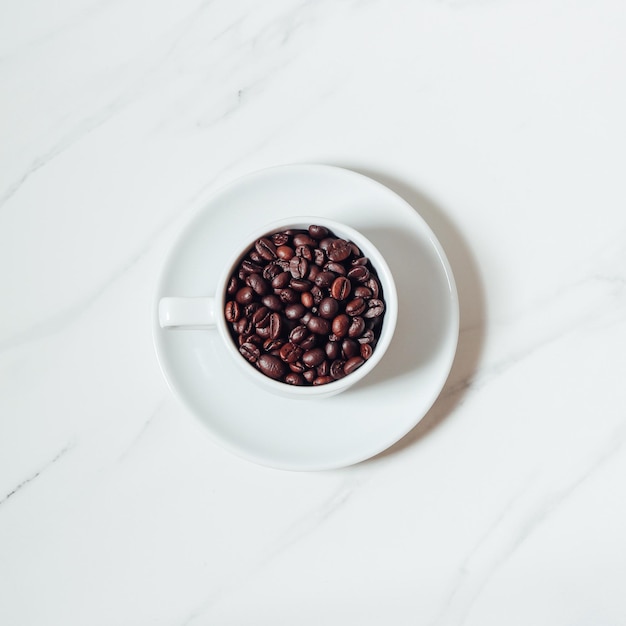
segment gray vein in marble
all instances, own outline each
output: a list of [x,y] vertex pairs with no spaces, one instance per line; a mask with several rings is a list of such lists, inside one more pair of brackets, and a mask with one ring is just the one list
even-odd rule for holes
[[148,418],[144,422],[136,434],[132,438],[118,456],[117,461],[118,463],[124,461],[134,450],[143,438],[146,432],[158,417],[163,409],[167,404],[169,400],[169,397],[163,397],[158,403],[155,409],[150,414]]
[[133,82],[131,87],[119,93],[98,110],[82,119],[68,132],[47,150],[35,158],[27,168],[18,178],[8,185],[0,197],[0,210],[35,173],[72,147],[76,143],[106,123],[124,110],[140,97],[152,89],[157,82],[154,78],[162,67],[164,63],[174,52],[185,34],[195,25],[199,14],[206,10],[207,2],[203,2],[168,33],[167,42],[160,44],[164,48],[159,55],[149,55],[150,61]]
[[438,617],[432,622],[432,626],[461,626],[466,622],[473,607],[490,582],[525,542],[586,482],[626,445],[626,421],[611,432],[602,445],[581,461],[577,473],[551,491],[541,488],[544,476],[533,483],[540,490],[532,490],[528,484],[509,501],[488,530],[469,553],[462,563],[447,600]]
[[309,512],[291,524],[280,539],[266,549],[265,554],[258,559],[245,575],[234,581],[230,581],[215,591],[190,613],[185,617],[184,621],[178,622],[179,626],[191,626],[197,619],[201,617],[224,596],[231,592],[235,588],[239,589],[245,584],[256,578],[260,573],[289,549],[314,533],[339,511],[343,508],[363,481],[350,477],[342,482],[339,487],[322,503],[313,511]]
[[41,468],[21,482],[5,496],[0,501],[0,507],[12,497],[22,490],[28,485],[38,478],[41,474],[53,465],[60,459],[70,450],[73,448],[73,444],[68,444],[63,448],[50,460],[44,464]]

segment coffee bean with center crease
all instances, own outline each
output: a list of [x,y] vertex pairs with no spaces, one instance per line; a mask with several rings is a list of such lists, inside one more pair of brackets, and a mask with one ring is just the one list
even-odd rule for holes
[[330,293],[332,297],[339,301],[342,301],[348,298],[351,290],[351,284],[349,279],[345,277],[341,276],[335,279],[330,288]]
[[282,331],[283,327],[283,319],[281,315],[277,312],[273,312],[270,316],[269,325],[269,338],[276,339],[281,336]]
[[369,278],[370,274],[368,269],[364,266],[356,266],[348,272],[347,276],[350,280],[355,281],[359,283],[365,283]]
[[336,239],[327,247],[326,253],[329,259],[334,262],[338,262],[346,260],[352,253],[352,249],[350,245],[346,240],[342,239]]
[[230,323],[235,322],[240,319],[241,313],[241,308],[238,302],[234,301],[228,301],[225,306],[225,319]]
[[363,314],[366,309],[367,309],[368,305],[364,299],[360,298],[355,298],[347,303],[345,309],[347,314],[351,316],[357,316]]
[[368,319],[380,317],[383,313],[385,309],[385,306],[382,300],[374,298],[367,301],[367,309],[364,314],[364,317],[368,318]]
[[346,374],[344,370],[345,361],[338,359],[332,361],[330,368],[330,374],[333,379],[337,380],[343,378]]
[[365,321],[361,316],[356,316],[352,318],[348,332],[348,336],[351,338],[357,338],[362,335],[365,329]]
[[226,290],[227,294],[232,296],[236,293],[239,288],[239,283],[236,277],[232,276],[230,279]]
[[292,363],[297,361],[302,356],[303,352],[302,348],[296,344],[292,342],[287,342],[281,347],[280,352],[280,358],[284,361],[288,363]]
[[271,312],[267,307],[261,306],[252,316],[252,321],[254,325],[258,328],[267,326],[270,321]]
[[305,258],[299,257],[295,257],[290,260],[289,266],[289,270],[293,278],[297,278],[300,279],[306,277],[308,270],[308,262]]
[[249,275],[246,279],[246,284],[251,287],[256,294],[263,296],[269,292],[269,286],[267,282],[261,275],[262,274],[254,273]]
[[360,355],[359,356],[355,356],[347,360],[344,366],[344,371],[347,375],[353,372],[361,366],[365,361]]
[[276,246],[271,240],[265,237],[258,240],[255,245],[256,250],[259,255],[265,260],[270,261],[276,258]]
[[301,325],[296,327],[290,332],[289,336],[289,340],[299,345],[310,334],[306,326]]
[[282,361],[278,357],[267,354],[261,354],[257,361],[257,365],[262,373],[273,379],[280,379],[285,373],[285,366]]
[[255,363],[257,361],[261,354],[259,349],[254,343],[246,342],[239,348],[240,353],[251,363]]

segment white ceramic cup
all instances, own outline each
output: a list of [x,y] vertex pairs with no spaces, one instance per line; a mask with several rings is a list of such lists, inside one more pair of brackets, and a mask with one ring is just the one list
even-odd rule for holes
[[[391,341],[396,325],[398,309],[397,291],[391,272],[383,256],[367,238],[351,227],[325,218],[300,216],[273,222],[248,235],[235,249],[234,256],[224,265],[214,296],[173,295],[161,298],[158,311],[160,327],[173,330],[206,329],[210,332],[218,332],[242,374],[249,377],[266,390],[288,398],[315,398],[332,396],[345,390],[364,378],[382,359]],[[378,277],[385,304],[385,311],[380,334],[372,355],[355,371],[338,380],[322,385],[295,386],[268,377],[247,361],[240,353],[231,335],[224,313],[226,301],[226,288],[233,272],[259,238],[288,229],[307,229],[310,224],[320,225],[329,229],[334,235],[355,243],[369,260]]]

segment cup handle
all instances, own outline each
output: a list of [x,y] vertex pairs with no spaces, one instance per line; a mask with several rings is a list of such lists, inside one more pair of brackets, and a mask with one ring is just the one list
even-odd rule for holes
[[213,297],[163,297],[159,302],[158,313],[161,328],[205,329],[215,327],[216,323],[215,316],[215,301]]

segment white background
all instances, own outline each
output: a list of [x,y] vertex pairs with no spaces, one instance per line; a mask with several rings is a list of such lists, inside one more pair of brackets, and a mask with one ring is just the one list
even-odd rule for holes
[[[626,624],[626,447],[626,190],[626,10],[619,0],[477,0],[249,1],[25,0],[0,5],[0,623],[13,626],[263,625],[598,626]],[[412,433],[379,457],[344,470],[297,474],[257,466],[223,451],[171,395],[158,369],[151,338],[152,297],[163,259],[178,232],[219,186],[256,169],[293,162],[338,164],[372,176],[407,199],[435,231],[450,259],[461,299],[461,332],[455,365],[439,400]]]

